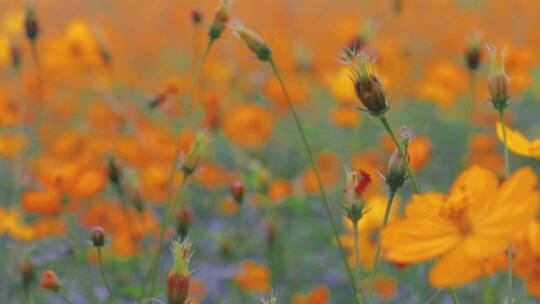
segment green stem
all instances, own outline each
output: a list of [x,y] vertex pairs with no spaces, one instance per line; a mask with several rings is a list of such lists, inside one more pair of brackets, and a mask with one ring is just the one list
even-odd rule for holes
[[194,89],[198,79],[199,79],[202,68],[208,56],[212,46],[216,40],[210,39],[200,60],[194,72],[193,77],[190,83],[186,96],[182,105],[182,114],[185,110],[190,108]]
[[[504,109],[500,109],[499,111],[501,122],[503,139],[504,149],[504,160],[505,178],[508,179],[510,174],[509,154],[508,149],[507,138],[505,117],[505,113]],[[507,249],[508,267],[508,275],[507,281],[508,287],[508,300],[510,304],[513,302],[513,276],[512,263],[513,257],[511,245],[509,245]]]
[[286,98],[288,106],[293,117],[311,166],[316,177],[321,196],[327,217],[330,223],[331,228],[345,267],[355,296],[354,298],[356,303],[360,303],[360,298],[361,294],[358,290],[353,272],[348,262],[346,254],[340,238],[338,228],[332,213],[322,181],[319,170],[308,142],[302,124],[290,97],[278,68],[277,67],[272,58],[270,58],[269,62],[276,77]]
[[489,277],[484,276],[482,279],[483,299],[483,303],[486,304],[492,304],[494,303],[493,292],[493,286],[491,281],[489,278]]
[[391,137],[400,155],[404,161],[404,166],[410,179],[411,179],[412,185],[415,193],[419,193],[420,192],[420,188],[418,184],[417,183],[416,178],[411,168],[409,163],[409,159],[402,146],[397,139],[397,138],[389,125],[389,124],[385,116],[378,117]]
[[[370,287],[368,299],[368,303],[371,303],[373,295],[375,279],[377,273],[381,250],[380,237],[377,243],[375,258],[373,268],[371,275],[369,289]],[[389,217],[396,191],[392,189],[389,194],[384,215],[382,227],[383,228],[387,225]]]
[[353,222],[353,231],[354,243],[355,269],[357,273],[359,273],[360,267],[360,258],[359,251],[358,232],[358,224],[357,222]]
[[101,247],[97,247],[98,260],[100,268],[102,279],[111,297],[113,296],[113,292],[111,287],[110,286],[106,277],[102,257],[102,251]]
[[[165,216],[164,221],[161,222],[160,227],[158,239],[158,249],[153,259],[149,273],[149,278],[148,280],[150,284],[149,295],[152,296],[154,292],[160,257],[163,250],[163,240],[166,228],[169,224],[174,205],[175,205],[176,200],[169,200],[167,204]],[[183,180],[177,195],[176,198],[182,197],[184,193],[186,183],[190,175],[186,175]],[[140,299],[144,298],[144,292],[146,288],[146,283],[143,287],[143,295]]]
[[450,291],[452,299],[452,303],[454,304],[458,304],[460,303],[456,293],[455,288],[450,288]]

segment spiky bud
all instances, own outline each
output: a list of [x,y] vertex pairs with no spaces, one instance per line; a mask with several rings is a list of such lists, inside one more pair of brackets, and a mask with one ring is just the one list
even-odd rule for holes
[[105,244],[105,232],[103,228],[98,226],[99,227],[94,227],[91,234],[91,239],[93,246],[97,247],[99,248],[104,246]]
[[385,93],[382,84],[376,71],[372,59],[357,53],[348,53],[344,58],[348,64],[351,73],[350,76],[354,86],[356,95],[366,111],[372,115],[377,117],[383,115],[389,108],[387,104]]
[[27,39],[28,39],[33,42],[36,40],[39,34],[39,25],[36,18],[34,10],[31,8],[27,8],[24,22],[24,26]]
[[231,185],[231,192],[234,199],[236,203],[240,205],[243,203],[245,188],[243,182],[239,180],[235,180]]
[[226,28],[228,22],[230,18],[229,15],[230,9],[231,3],[230,5],[231,0],[222,0],[219,8],[217,12],[215,13],[213,21],[208,31],[209,37],[211,41],[217,40],[222,34]]
[[259,60],[264,61],[270,61],[272,52],[268,45],[255,33],[245,28],[239,23],[236,24],[235,29],[240,38],[244,41],[250,50],[254,52]]
[[57,292],[61,289],[61,284],[59,279],[55,272],[50,270],[46,270],[43,274],[40,281],[40,288],[50,290],[56,292]]
[[190,240],[185,240],[182,242],[175,241],[172,246],[173,260],[173,265],[167,276],[167,304],[185,304],[187,299],[190,281],[190,274],[189,267],[191,244]]
[[197,168],[202,154],[206,145],[208,139],[207,130],[201,130],[197,132],[195,140],[187,154],[182,167],[183,172],[186,176],[193,174]]
[[508,91],[509,86],[510,78],[505,71],[505,59],[506,55],[504,51],[499,53],[496,48],[488,48],[490,55],[490,59],[491,63],[490,68],[490,73],[488,77],[488,85],[491,97],[491,102],[495,109],[502,111],[509,105],[510,99]]

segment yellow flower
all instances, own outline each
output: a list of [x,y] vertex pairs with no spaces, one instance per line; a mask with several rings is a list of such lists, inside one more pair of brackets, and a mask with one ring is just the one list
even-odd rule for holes
[[414,196],[412,202],[406,207],[406,219],[389,225],[382,233],[381,244],[387,258],[392,261],[403,263],[414,263],[440,257],[440,259],[431,270],[429,278],[431,284],[440,288],[464,284],[493,271],[485,261],[502,253],[514,236],[535,217],[540,194],[536,191],[537,178],[530,168],[521,168],[500,186],[494,172],[475,166],[465,171],[457,178],[448,196],[438,193],[428,193]]
[[[521,133],[517,130],[513,130],[507,127],[506,129],[507,141],[508,149],[517,154],[522,156],[534,158],[540,160],[540,139],[535,140],[531,142]],[[502,127],[501,123],[497,123],[496,130],[497,128],[497,134],[500,140],[503,141],[503,136]]]
[[[381,195],[375,195],[367,200],[365,208],[366,212],[358,223],[358,236],[360,261],[363,266],[370,268],[373,266],[379,230],[382,226],[386,204],[386,198]],[[345,218],[344,222],[350,232],[340,236],[344,247],[350,252],[349,261],[350,265],[354,263],[354,239],[351,221]],[[389,220],[391,222],[397,218],[398,203],[396,201],[392,209]]]

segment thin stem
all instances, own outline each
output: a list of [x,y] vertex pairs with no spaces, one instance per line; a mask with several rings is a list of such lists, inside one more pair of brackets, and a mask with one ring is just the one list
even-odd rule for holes
[[182,112],[187,109],[191,106],[191,104],[193,93],[197,80],[199,79],[202,68],[208,56],[212,46],[216,40],[210,39],[200,60],[195,70],[186,95],[184,101],[182,105]]
[[483,299],[483,303],[486,304],[492,304],[494,303],[493,292],[493,285],[489,277],[484,276],[482,279]]
[[113,294],[112,288],[110,286],[106,277],[104,266],[102,259],[102,249],[101,247],[97,247],[98,260],[100,268],[102,279],[108,291],[110,296],[114,295]]
[[361,294],[358,290],[353,272],[347,260],[347,256],[339,236],[339,232],[330,207],[320,174],[319,169],[314,159],[313,154],[307,140],[302,124],[290,97],[278,68],[277,67],[272,58],[270,58],[269,62],[276,77],[286,98],[288,106],[293,117],[311,166],[315,174],[325,211],[328,219],[336,242],[348,275],[354,294],[355,303],[360,303],[360,298]]
[[[160,226],[159,234],[158,239],[158,249],[153,259],[149,273],[149,280],[150,284],[149,295],[152,296],[155,289],[156,278],[158,270],[159,262],[163,248],[163,240],[165,232],[165,229],[169,224],[174,204],[175,200],[170,200],[167,204],[166,210],[165,217]],[[177,197],[182,197],[184,193],[186,182],[189,177],[190,176],[186,175],[183,180],[177,195]],[[146,283],[143,287],[143,295],[146,288]]]
[[458,304],[460,303],[456,293],[455,288],[450,288],[450,291],[452,299],[452,303],[454,304]]
[[[505,117],[505,113],[504,109],[499,110],[501,122],[503,139],[504,149],[504,159],[505,177],[507,180],[510,174],[509,154],[508,149],[506,128]],[[513,255],[511,245],[507,246],[508,270],[508,276],[507,280],[508,288],[508,300],[510,304],[513,302],[513,274],[512,265]]]
[[[370,280],[370,287],[368,299],[368,303],[371,303],[373,295],[374,287],[375,280],[378,268],[378,264],[380,257],[381,250],[380,237],[377,243],[375,258]],[[391,189],[388,198],[384,215],[383,222],[381,229],[387,225],[394,198],[396,193],[396,190]]]
[[[180,130],[177,130],[177,141],[175,149],[175,154],[168,181],[168,188],[166,200],[167,210],[165,216],[165,222],[161,222],[158,243],[158,250],[155,255],[150,269],[144,281],[141,296],[138,298],[140,303],[146,295],[146,288],[149,280],[151,280],[150,294],[152,294],[154,290],[156,273],[162,249],[162,241],[168,217],[172,208],[174,197],[173,193],[174,191],[174,178],[178,169],[179,161],[179,156],[181,149],[181,143],[179,135]],[[182,104],[182,113],[190,104],[193,93],[193,91],[205,61],[215,40],[210,39],[204,52],[194,72],[191,82],[184,100]],[[180,187],[178,195],[181,195],[186,182],[189,177],[187,174],[183,179],[182,184]]]
[[353,227],[354,247],[355,265],[355,269],[357,273],[359,273],[360,267],[360,258],[359,251],[358,232],[358,222],[353,222]]
[[409,163],[409,159],[402,146],[397,139],[397,138],[389,125],[389,124],[385,116],[378,117],[391,137],[400,155],[404,161],[404,165],[408,175],[412,183],[413,188],[415,193],[419,193],[420,192],[420,188],[418,184],[417,183],[416,178],[411,168]]

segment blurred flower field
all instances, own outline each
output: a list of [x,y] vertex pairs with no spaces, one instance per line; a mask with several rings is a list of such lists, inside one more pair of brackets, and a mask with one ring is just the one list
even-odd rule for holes
[[147,303],[192,304],[285,303],[298,304],[453,303],[512,304],[537,303],[540,298],[540,115],[539,2],[535,0],[280,0],[30,1],[0,1],[0,251],[0,303]]

